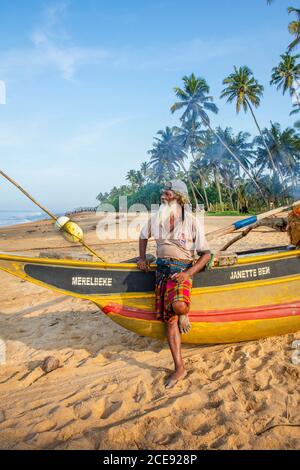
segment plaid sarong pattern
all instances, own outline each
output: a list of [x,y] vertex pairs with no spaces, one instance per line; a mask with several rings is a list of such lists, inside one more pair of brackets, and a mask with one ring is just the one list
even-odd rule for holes
[[157,259],[156,284],[155,292],[156,298],[156,307],[157,319],[165,322],[169,322],[175,316],[172,306],[175,301],[182,301],[189,305],[191,301],[192,281],[191,277],[187,280],[179,283],[175,280],[169,279],[173,274],[184,271],[191,266],[191,263],[186,263],[176,260]]

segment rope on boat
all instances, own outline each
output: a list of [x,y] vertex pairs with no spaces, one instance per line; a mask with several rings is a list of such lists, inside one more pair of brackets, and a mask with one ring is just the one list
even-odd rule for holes
[[[42,205],[35,199],[22,187],[15,181],[5,173],[1,170],[0,169],[0,174],[12,184],[16,187],[29,199],[36,205],[59,225],[58,219],[55,215]],[[105,259],[98,254],[91,248],[86,244],[84,240],[75,234],[72,233],[71,235],[76,238],[78,242],[84,246],[90,253],[97,257],[100,261],[105,262],[106,262]],[[64,226],[60,226],[60,228],[66,232],[66,233],[70,233]]]

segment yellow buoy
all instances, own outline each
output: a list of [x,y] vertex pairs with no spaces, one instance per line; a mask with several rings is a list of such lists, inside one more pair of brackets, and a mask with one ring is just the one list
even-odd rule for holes
[[75,243],[84,241],[83,240],[83,231],[79,225],[74,222],[70,221],[69,217],[64,216],[58,218],[55,223],[55,228],[60,231],[62,231],[63,235],[67,241]]

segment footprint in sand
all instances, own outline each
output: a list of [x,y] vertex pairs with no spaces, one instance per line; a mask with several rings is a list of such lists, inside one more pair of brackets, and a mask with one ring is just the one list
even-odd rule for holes
[[146,394],[146,390],[143,382],[139,382],[139,383],[137,387],[136,391],[133,398],[134,398],[135,402],[139,403],[144,397],[145,399]]
[[117,402],[112,401],[110,405],[105,408],[101,416],[101,419],[106,419],[108,418],[118,410],[121,408],[122,404],[122,402],[120,401],[115,401]]
[[179,431],[172,434],[166,436],[161,439],[162,440],[156,441],[156,444],[164,446],[168,446],[174,444],[180,440],[182,436],[182,433]]
[[228,434],[226,432],[226,434],[216,439],[210,446],[210,448],[214,449],[218,449],[224,446],[227,442],[228,438]]
[[4,410],[0,410],[0,423],[4,422],[6,419],[5,411]]
[[75,405],[74,405],[73,409],[75,417],[82,420],[86,420],[87,419],[91,416],[92,412],[88,405],[85,403],[79,403]]
[[106,394],[108,394],[112,393],[118,389],[118,384],[114,383],[103,383],[105,384],[99,383],[94,384],[96,385],[91,386],[91,388],[90,389],[94,391],[91,394],[92,397],[96,397],[99,392],[104,392],[104,390]]
[[260,368],[266,364],[266,362],[263,358],[249,357],[251,358],[247,361],[246,366],[248,368],[255,371],[259,370]]
[[28,387],[35,383],[37,381],[44,376],[45,376],[45,374],[40,368],[36,368],[36,369],[26,372],[19,380],[19,382],[22,382],[22,384],[24,387]]
[[78,362],[76,366],[76,368],[79,368],[85,365],[89,360],[91,356],[87,356],[89,357],[82,359],[79,361]]
[[217,401],[208,402],[204,407],[204,409],[208,410],[211,409],[216,409],[220,407],[220,406],[224,404],[224,400],[219,400]]
[[224,364],[220,370],[213,372],[211,376],[211,380],[217,380],[223,377],[226,370],[231,369],[231,367],[232,365],[228,362]]
[[203,436],[207,434],[212,430],[212,426],[211,426],[207,424],[204,424],[197,429],[193,434],[197,436]]

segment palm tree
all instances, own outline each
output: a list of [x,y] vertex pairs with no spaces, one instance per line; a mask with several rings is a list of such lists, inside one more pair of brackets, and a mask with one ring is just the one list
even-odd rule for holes
[[144,178],[141,172],[141,171],[130,170],[127,174],[126,176],[126,180],[130,182],[131,186],[131,188],[134,192],[136,189],[140,189],[144,182]]
[[213,97],[208,95],[209,91],[209,86],[204,78],[197,78],[193,72],[189,77],[183,76],[184,88],[176,87],[174,88],[175,94],[181,101],[175,103],[171,108],[172,113],[182,108],[186,109],[181,117],[181,121],[186,121],[190,119],[196,121],[199,117],[204,121],[206,121],[208,117],[204,110],[211,111],[217,115],[218,110],[217,106],[213,102]]
[[135,188],[136,182],[136,174],[135,170],[132,169],[127,172],[126,179],[131,185],[132,190],[136,189]]
[[263,186],[268,189],[269,193],[273,195],[273,197],[271,198],[274,202],[276,206],[280,205],[286,196],[284,189],[279,179],[278,174],[271,174],[273,175],[268,174],[263,176],[260,181]]
[[[288,128],[282,131],[279,123],[271,123],[271,130],[266,129],[262,131],[270,149],[277,167],[281,169],[282,173],[292,181],[292,186],[295,188],[297,184],[298,164],[300,157],[299,139],[294,129]],[[260,137],[256,137],[255,141],[258,146],[257,151],[257,159],[255,165],[260,168],[262,172],[267,166],[268,159],[266,159],[265,150],[262,144]]]
[[[255,153],[253,147],[253,141],[249,142],[250,137],[250,133],[241,131],[234,135],[231,128],[226,128],[224,132],[221,128],[218,128],[219,133],[223,133],[224,138],[227,142],[229,147],[236,153],[238,154],[244,166],[248,169],[250,169],[252,162],[255,158]],[[239,165],[237,169],[240,169]]]
[[148,181],[149,171],[149,163],[145,161],[141,163],[140,171],[145,180]]
[[186,151],[191,153],[193,160],[195,160],[195,153],[202,147],[206,145],[207,137],[207,131],[201,130],[201,123],[196,120],[190,118],[182,123],[181,127],[174,127],[177,137],[179,142]]
[[250,177],[262,195],[265,201],[265,197],[259,185],[248,170],[239,159],[211,126],[209,117],[206,111],[210,111],[216,114],[218,110],[217,106],[212,102],[213,98],[208,95],[209,91],[209,86],[204,78],[197,78],[193,73],[189,77],[184,75],[183,80],[184,85],[183,89],[176,87],[174,89],[176,97],[181,100],[172,105],[171,110],[172,113],[180,109],[184,108],[184,112],[180,118],[182,122],[192,119],[196,121],[197,118],[200,118],[204,124],[217,138],[220,142],[232,156],[241,166],[246,174]]
[[226,158],[225,153],[228,155],[228,152],[215,137],[211,144],[203,150],[202,168],[206,166],[210,168],[213,175],[214,180],[218,195],[220,205],[223,206],[223,200],[221,188],[221,176],[224,163]]
[[216,147],[219,147],[219,142],[217,145],[213,145],[207,149],[205,151],[203,159],[206,164],[206,165],[210,167],[214,178],[215,184],[217,191],[220,205],[223,206],[223,200],[221,188],[221,182],[222,160],[222,155],[218,154],[216,151]]
[[182,169],[191,185],[191,189],[197,206],[198,203],[194,190],[194,185],[187,170],[184,165],[184,161],[187,157],[187,156],[176,134],[176,129],[174,128],[166,127],[164,131],[161,130],[156,133],[161,137],[155,138],[155,142],[152,149],[148,152],[151,156],[150,164],[155,172],[158,181],[163,180],[171,179],[175,178],[180,167]]
[[292,34],[296,38],[289,44],[288,48],[288,52],[290,52],[298,46],[300,42],[300,9],[295,8],[293,7],[289,7],[288,10],[289,14],[291,13],[295,13],[297,18],[297,19],[291,22],[290,23],[288,27],[290,34]]
[[152,149],[147,152],[151,155],[150,159],[149,166],[154,172],[154,176],[157,182],[175,178],[177,173],[181,167],[179,161],[183,161],[186,156],[184,152],[180,150],[174,138],[174,133],[172,128],[166,126],[165,130],[160,130],[156,133],[161,137],[155,137]]
[[100,203],[104,201],[108,198],[109,194],[108,192],[103,193],[101,192],[96,196],[96,200],[100,201],[98,202]]
[[[211,134],[207,131],[201,129],[201,123],[191,118],[186,121],[183,121],[181,127],[174,127],[174,130],[179,143],[187,153],[191,153],[190,154],[194,163],[196,160],[195,156],[196,152],[205,147],[208,143]],[[206,204],[208,207],[208,202],[206,192],[204,180],[199,170],[198,174],[200,181],[204,194]],[[193,178],[191,176],[191,182],[194,186],[194,188],[200,196],[202,200],[203,199],[202,195],[197,189],[193,182]]]
[[[293,7],[289,7],[288,9],[288,13],[295,13],[297,17],[297,19],[289,23],[288,27],[289,33],[297,37],[290,43],[287,49],[288,53],[289,53],[299,45],[300,41],[300,9],[295,8]],[[268,5],[269,4],[273,3],[273,0],[267,0]]]
[[290,113],[290,115],[298,114],[300,111],[300,105],[297,103],[299,102],[295,103],[294,103],[292,107],[293,107],[293,109]]
[[135,181],[138,189],[142,189],[141,188],[145,182],[145,179],[141,171],[139,170],[136,171]]
[[190,169],[191,178],[192,180],[199,179],[204,194],[205,202],[207,209],[209,206],[209,202],[206,187],[206,183],[210,181],[209,180],[211,173],[212,168],[206,160],[205,161],[203,157],[200,153],[196,159],[196,156],[192,163]]
[[234,72],[223,80],[223,85],[228,85],[221,93],[221,98],[227,98],[227,102],[231,103],[235,100],[236,104],[236,109],[237,115],[240,111],[242,107],[246,113],[248,109],[249,109],[260,134],[273,167],[275,174],[277,170],[273,161],[271,152],[270,151],[265,140],[253,110],[252,106],[258,108],[262,94],[264,89],[253,76],[253,72],[246,66],[238,68],[234,65]]
[[[220,202],[222,202],[221,197],[220,180],[222,180],[228,191],[232,207],[234,208],[233,199],[234,186],[237,182],[236,179],[240,177],[239,171],[240,167],[232,157],[232,153],[221,145],[220,140],[215,138],[212,144],[204,152],[204,159],[210,163],[214,169],[214,173],[216,185],[218,191]],[[235,136],[232,131],[232,129],[228,127],[224,130],[218,126],[217,130],[217,134],[226,144],[228,148],[236,154],[237,152],[244,167],[248,170],[254,155],[252,144],[248,142],[250,134],[244,132],[240,132]]]
[[[300,55],[295,55],[293,56],[287,53],[281,55],[281,61],[278,66],[272,69],[272,76],[270,84],[276,86],[277,90],[282,89],[284,95],[289,90],[290,95],[296,99],[298,107],[300,108],[300,102],[298,94],[294,86],[296,82],[298,89],[300,85],[299,83],[300,77],[300,65],[295,62],[299,59]],[[295,111],[291,112],[294,113]]]
[[237,187],[239,182],[237,169],[233,162],[229,162],[223,167],[222,174],[222,179],[223,185],[227,191],[232,209],[235,210],[234,201],[233,199],[234,193],[237,193]]

